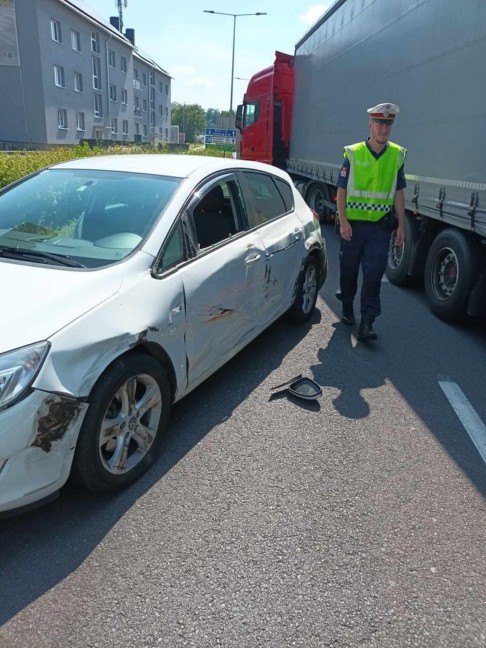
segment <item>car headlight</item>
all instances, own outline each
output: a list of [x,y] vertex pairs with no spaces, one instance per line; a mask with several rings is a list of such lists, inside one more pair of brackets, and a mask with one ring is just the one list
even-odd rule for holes
[[29,389],[43,362],[47,354],[49,347],[49,342],[41,342],[2,354],[0,354],[0,409],[7,407],[20,398]]

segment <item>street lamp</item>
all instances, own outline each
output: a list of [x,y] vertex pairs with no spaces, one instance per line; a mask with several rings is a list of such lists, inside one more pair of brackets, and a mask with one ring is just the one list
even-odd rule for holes
[[256,16],[267,15],[266,12],[244,13],[237,14],[214,11],[215,10],[203,10],[203,12],[207,13],[223,15],[232,16],[233,18],[233,30],[232,53],[231,82],[230,105],[230,113],[231,115],[233,104],[233,92],[234,70],[235,44],[236,20],[237,17],[246,16]]

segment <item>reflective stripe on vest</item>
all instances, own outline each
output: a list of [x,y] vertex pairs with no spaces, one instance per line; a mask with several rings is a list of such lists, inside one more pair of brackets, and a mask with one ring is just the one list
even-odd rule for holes
[[406,155],[406,149],[390,142],[385,152],[376,160],[364,142],[349,146],[345,147],[345,153],[350,163],[350,168],[347,189],[346,212],[348,220],[378,221],[393,208],[398,171],[404,163]]

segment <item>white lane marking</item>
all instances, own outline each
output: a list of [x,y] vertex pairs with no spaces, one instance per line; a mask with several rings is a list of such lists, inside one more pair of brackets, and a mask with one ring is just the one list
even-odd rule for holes
[[456,383],[448,381],[439,381],[439,384],[445,395],[466,430],[484,462],[486,463],[486,426],[480,418],[460,388]]

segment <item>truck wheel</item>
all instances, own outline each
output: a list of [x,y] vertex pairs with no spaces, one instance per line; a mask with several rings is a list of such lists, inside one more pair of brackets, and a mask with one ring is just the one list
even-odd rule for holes
[[303,323],[309,320],[313,314],[317,299],[318,291],[319,266],[317,260],[311,255],[307,260],[299,277],[296,295],[293,304],[287,312],[286,317],[290,320],[297,323]]
[[386,276],[391,283],[398,286],[405,286],[410,281],[409,271],[414,242],[414,232],[410,221],[410,217],[406,214],[405,219],[405,243],[401,246],[395,246],[396,231],[392,232],[386,270],[385,272]]
[[114,492],[127,486],[136,480],[154,460],[166,429],[171,405],[170,388],[165,369],[153,358],[139,353],[116,360],[95,385],[89,399],[89,407],[81,429],[74,457],[71,478],[74,482],[96,492]]
[[317,212],[321,221],[327,221],[330,214],[330,211],[325,202],[330,200],[330,196],[328,188],[323,183],[314,183],[307,189],[306,196],[306,201],[309,206]]
[[447,229],[440,232],[432,243],[426,259],[424,282],[426,297],[432,311],[440,318],[447,321],[451,321],[465,314],[471,286],[476,277],[477,271],[477,263],[476,252],[470,240],[465,237],[461,232],[451,229]]

